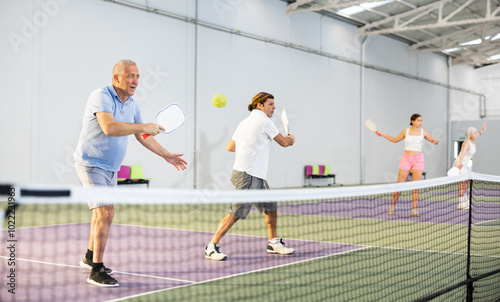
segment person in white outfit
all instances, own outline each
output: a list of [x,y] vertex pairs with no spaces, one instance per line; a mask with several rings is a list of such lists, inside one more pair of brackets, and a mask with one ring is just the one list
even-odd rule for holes
[[[273,140],[283,147],[293,146],[296,138],[292,135],[282,136],[277,128],[270,118],[272,117],[275,109],[274,97],[270,94],[265,92],[260,92],[252,99],[252,103],[247,106],[251,114],[239,124],[232,138],[226,146],[227,151],[235,152],[235,160],[231,180],[236,190],[270,189],[266,179],[271,144]],[[221,221],[212,239],[205,249],[205,258],[218,261],[228,259],[227,255],[220,251],[219,242],[222,238],[237,221],[246,218],[252,208],[252,203],[233,203],[229,212]],[[294,253],[295,249],[286,247],[282,239],[277,236],[277,202],[264,202],[254,204],[260,213],[264,213],[264,218],[268,231],[269,239],[266,252],[272,254],[288,255]]]
[[[453,166],[459,168],[460,174],[464,174],[470,171],[471,167],[469,163],[476,151],[475,141],[479,136],[485,132],[487,126],[484,122],[482,130],[478,132],[476,128],[470,127],[467,129],[465,134],[466,138],[462,145],[461,150],[458,156],[455,160]],[[465,210],[469,209],[469,203],[467,191],[468,189],[468,181],[461,181],[459,185],[459,202],[458,209],[461,209]]]

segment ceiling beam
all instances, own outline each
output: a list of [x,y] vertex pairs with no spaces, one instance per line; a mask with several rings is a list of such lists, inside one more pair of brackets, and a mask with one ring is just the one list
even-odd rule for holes
[[294,2],[287,5],[286,10],[286,14],[289,16],[296,13],[308,12],[324,10],[331,9],[340,9],[361,4],[371,2],[379,2],[382,0],[328,0],[325,2],[318,3],[317,1],[313,0],[298,0]]
[[465,56],[459,56],[461,57],[452,58],[452,65],[472,65],[479,66],[492,64],[499,63],[500,59],[493,60],[489,60],[490,55],[483,53],[476,53]]
[[[496,24],[480,24],[458,31],[453,32],[449,34],[437,37],[413,44],[409,48],[411,51],[426,52],[442,51],[443,50],[453,48],[460,48],[464,47],[462,43],[480,38],[483,43],[487,43],[493,37],[500,32],[497,26],[500,26],[500,23]],[[489,36],[489,39],[485,38]]]
[[[405,37],[409,41],[416,42],[409,47],[410,51],[423,52],[434,52],[446,54],[452,57],[452,65],[467,64],[473,66],[482,66],[500,62],[500,60],[488,60],[492,55],[500,54],[500,40],[491,41],[500,31],[500,4],[498,0],[437,0],[422,6],[418,7],[409,0],[393,0],[408,8],[403,12],[392,16],[382,9],[365,9],[365,11],[377,15],[381,20],[369,23],[351,16],[344,15],[337,13],[340,9],[358,5],[363,7],[362,3],[377,2],[382,0],[296,0],[295,2],[287,1],[287,15],[303,12],[309,12],[314,11],[335,14],[358,22],[357,37],[385,34],[393,36]],[[412,37],[414,31],[419,31],[428,35],[428,39],[416,41]],[[480,43],[472,45],[462,45],[466,42],[479,39]],[[445,32],[453,32],[441,36],[437,33],[443,32],[442,28],[446,28]],[[459,49],[450,53],[445,50],[457,48]]]
[[[357,36],[369,36],[383,34],[391,34],[424,29],[440,28],[463,25],[469,25],[490,22],[500,22],[500,15],[499,17],[500,7],[496,7],[492,12],[492,4],[489,0],[485,1],[477,0],[469,0],[458,7],[451,5],[453,0],[441,0],[395,15],[391,16],[375,22],[368,23],[362,27],[357,29]],[[484,5],[485,14],[479,17],[471,14],[469,18],[460,18],[460,20],[452,21],[452,17],[465,10],[473,3],[477,5]],[[438,18],[434,18],[434,22],[428,22],[428,16],[434,13]],[[447,11],[452,8],[448,14],[445,14],[443,8],[447,5]],[[424,22],[419,23],[423,18],[427,18]]]

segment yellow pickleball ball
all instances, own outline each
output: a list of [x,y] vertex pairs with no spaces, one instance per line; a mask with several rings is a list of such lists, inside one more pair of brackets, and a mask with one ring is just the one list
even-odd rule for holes
[[227,103],[227,97],[225,94],[221,93],[218,93],[214,95],[212,99],[212,104],[215,106],[220,108],[224,107]]

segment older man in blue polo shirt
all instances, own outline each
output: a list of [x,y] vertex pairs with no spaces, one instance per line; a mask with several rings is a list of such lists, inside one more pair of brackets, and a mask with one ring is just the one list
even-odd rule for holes
[[[112,84],[96,89],[89,97],[83,119],[83,125],[76,151],[74,157],[76,169],[83,186],[105,186],[112,187],[117,185],[117,173],[125,156],[128,142],[128,135],[133,134],[139,142],[149,150],[163,158],[178,170],[185,170],[187,163],[182,157],[183,154],[169,152],[152,137],[160,132],[161,126],[153,123],[143,124],[138,105],[132,97],[137,89],[139,78],[139,72],[135,62],[128,60],[121,60],[114,66]],[[88,202],[89,208],[93,211],[88,249],[80,265],[91,270],[87,282],[102,287],[110,287],[119,286],[117,280],[111,277],[112,270],[103,266],[103,258],[107,240],[114,213],[114,204],[93,200]],[[147,139],[142,139],[141,133],[146,133],[150,135]]]

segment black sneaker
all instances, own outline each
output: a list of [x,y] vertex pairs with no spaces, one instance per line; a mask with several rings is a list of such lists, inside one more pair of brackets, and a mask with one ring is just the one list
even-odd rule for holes
[[119,285],[118,281],[110,276],[106,273],[104,268],[102,268],[98,271],[91,270],[90,274],[87,280],[87,283],[95,285],[102,287],[115,287],[119,286]]
[[[80,261],[79,265],[84,268],[91,270],[92,269],[92,265],[93,263],[91,259],[90,261],[85,258],[82,258],[84,259]],[[108,275],[112,275],[113,273],[113,272],[110,268],[104,267],[105,271]]]

